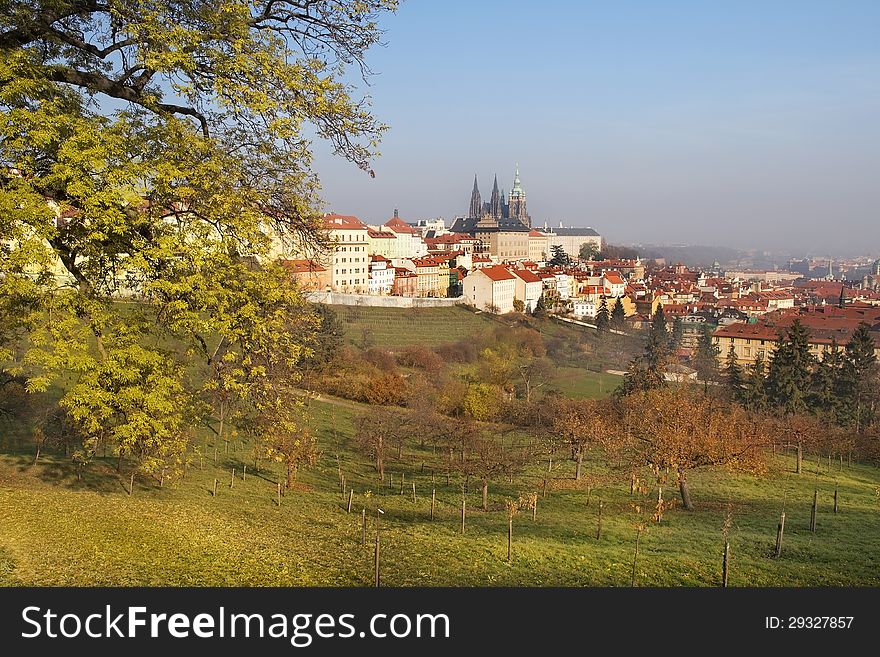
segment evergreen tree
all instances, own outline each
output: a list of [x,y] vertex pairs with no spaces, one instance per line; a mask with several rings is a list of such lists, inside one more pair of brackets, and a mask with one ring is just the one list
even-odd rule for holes
[[555,267],[565,267],[570,265],[571,259],[562,245],[551,245],[551,258],[548,264]]
[[610,317],[610,327],[615,330],[622,331],[626,328],[626,324],[625,320],[626,316],[624,308],[621,299],[617,298],[612,310]]
[[603,334],[608,331],[610,321],[609,312],[607,306],[606,300],[603,296],[595,320],[598,331]]
[[657,307],[652,319],[650,327],[649,341],[654,343],[665,352],[668,351],[669,341],[669,336],[666,318],[662,304]]
[[539,297],[534,308],[533,315],[537,317],[544,317],[546,314],[546,304],[543,292]]
[[744,401],[744,395],[745,377],[742,369],[738,363],[733,343],[731,343],[727,356],[724,370],[725,382],[730,398],[734,401],[741,403]]
[[842,355],[836,341],[832,341],[831,350],[826,351],[812,374],[811,386],[808,398],[808,405],[813,413],[835,423],[847,423],[846,405],[841,393]]
[[665,318],[661,305],[655,313],[650,327],[643,355],[638,356],[631,361],[623,383],[618,390],[619,394],[626,395],[639,391],[645,391],[665,385],[665,368],[669,358],[669,345]]
[[749,369],[745,379],[743,391],[743,403],[751,412],[761,412],[767,409],[768,405],[768,400],[766,390],[766,371],[764,359],[759,355]]
[[842,364],[841,391],[842,401],[850,407],[850,413],[857,432],[861,432],[873,419],[873,404],[867,403],[871,392],[876,391],[878,370],[874,341],[870,333],[868,324],[861,322],[846,346]]
[[807,397],[809,390],[814,359],[809,350],[807,329],[796,319],[789,328],[787,335],[781,333],[774,352],[771,357],[767,381],[767,390],[770,403],[780,408],[787,414],[793,414],[807,410]]
[[680,316],[676,316],[673,321],[671,337],[670,338],[670,351],[673,352],[677,351],[681,346],[683,338],[683,322]]
[[698,378],[704,382],[704,385],[707,389],[709,381],[715,381],[718,377],[719,368],[718,365],[718,356],[720,353],[720,349],[714,342],[711,330],[707,324],[703,324],[692,361],[697,373]]
[[652,367],[645,356],[637,356],[630,363],[621,385],[616,389],[615,394],[618,396],[627,396],[637,392],[644,392],[665,386],[665,380],[662,369]]

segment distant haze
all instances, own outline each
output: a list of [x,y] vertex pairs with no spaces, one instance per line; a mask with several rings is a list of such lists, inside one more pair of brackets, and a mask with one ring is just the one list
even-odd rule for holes
[[592,226],[612,242],[685,243],[837,254],[880,252],[880,2],[749,1],[725,2],[480,2],[445,0],[441,2],[404,2],[398,14],[385,21],[387,47],[368,52],[368,63],[377,73],[368,89],[378,118],[392,127],[381,145],[375,180],[318,145],[315,165],[323,183],[327,209],[357,215],[372,223],[389,219],[396,206],[406,221],[466,213],[475,172],[487,201],[495,173],[503,190],[510,190],[517,161],[533,224]]

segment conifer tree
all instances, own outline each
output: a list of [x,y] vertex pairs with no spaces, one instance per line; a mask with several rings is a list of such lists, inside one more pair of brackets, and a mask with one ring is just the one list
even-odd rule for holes
[[603,296],[596,317],[596,325],[599,332],[603,334],[607,332],[609,327],[610,321],[609,312],[607,306],[606,300]]
[[670,338],[670,351],[674,352],[678,350],[681,346],[683,338],[683,322],[680,316],[676,316],[673,321],[672,330]]
[[768,405],[768,400],[766,390],[766,370],[764,358],[760,354],[749,368],[745,379],[743,393],[743,402],[747,409],[753,412],[761,412],[767,409]]
[[731,343],[727,354],[724,371],[725,379],[725,384],[729,394],[730,398],[734,401],[742,403],[744,400],[744,391],[745,379],[743,371],[738,363],[736,354],[733,343]]
[[861,432],[873,419],[873,404],[867,403],[871,393],[877,390],[878,368],[874,341],[869,331],[869,326],[862,321],[857,328],[846,346],[842,365],[841,392],[843,402],[850,406],[852,420],[857,432]]
[[807,410],[807,401],[811,380],[811,374],[815,359],[809,351],[808,330],[796,319],[789,328],[787,335],[781,333],[775,351],[771,357],[767,380],[767,390],[770,403],[780,408],[787,414],[793,414]]
[[711,331],[707,324],[703,324],[692,361],[697,373],[698,378],[704,382],[704,387],[707,389],[709,382],[717,379],[719,371],[718,358],[720,351],[719,347],[714,343]]
[[621,299],[618,297],[615,302],[610,317],[610,327],[615,330],[622,331],[626,328],[626,324],[625,320],[626,316]]

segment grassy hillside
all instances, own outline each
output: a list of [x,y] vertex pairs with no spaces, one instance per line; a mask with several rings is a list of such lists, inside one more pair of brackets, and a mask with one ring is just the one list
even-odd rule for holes
[[[832,467],[809,460],[802,475],[792,474],[792,458],[775,455],[770,474],[764,479],[706,471],[690,477],[696,512],[669,511],[659,525],[649,522],[656,489],[630,497],[628,475],[591,464],[588,475],[594,489],[573,485],[571,462],[537,465],[511,483],[492,485],[490,512],[477,511],[479,491],[471,485],[466,533],[460,534],[460,482],[436,473],[437,519],[430,521],[431,474],[429,452],[408,448],[403,462],[388,463],[394,486],[379,485],[368,462],[351,449],[353,404],[312,403],[323,455],[316,466],[300,473],[298,487],[277,506],[275,484],[281,468],[263,463],[255,474],[248,445],[237,445],[214,464],[214,445],[205,441],[185,479],[160,489],[158,481],[136,480],[133,496],[127,495],[128,469],[117,475],[111,457],[92,465],[81,483],[63,457],[50,455],[33,467],[31,449],[3,435],[0,445],[0,583],[7,585],[370,585],[377,508],[382,507],[383,583],[389,585],[576,585],[629,586],[637,522],[646,523],[636,570],[638,586],[677,585],[702,586],[719,584],[725,510],[732,509],[730,586],[793,586],[880,585],[880,471],[870,466]],[[539,498],[537,521],[526,510],[514,518],[514,559],[508,565],[505,499],[541,489],[548,478],[547,496]],[[784,550],[780,560],[770,557],[783,500],[787,519]],[[819,488],[818,532],[808,532],[813,487]],[[340,471],[355,491],[349,516],[339,482]],[[368,510],[368,545],[361,545],[360,509]],[[603,537],[596,541],[597,500],[603,499]],[[835,484],[839,488],[841,512],[830,511]],[[211,496],[214,479],[219,479],[218,497]],[[236,480],[230,488],[231,468],[236,467]],[[250,466],[245,481],[240,476],[245,464]],[[414,503],[410,481],[418,485]]]
[[393,308],[346,306],[332,306],[344,324],[348,343],[358,346],[373,346],[391,348],[413,345],[433,346],[454,341],[484,332],[494,325],[494,320],[484,313],[477,314],[462,307],[401,309]]

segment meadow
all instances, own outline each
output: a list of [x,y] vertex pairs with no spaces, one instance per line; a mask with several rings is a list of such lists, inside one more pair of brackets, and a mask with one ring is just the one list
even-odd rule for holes
[[[731,549],[730,586],[877,586],[880,582],[880,472],[872,466],[807,458],[803,474],[795,475],[792,455],[770,455],[770,469],[764,478],[703,469],[690,477],[695,512],[672,507],[657,524],[650,518],[659,491],[648,470],[638,473],[645,489],[631,495],[629,472],[615,469],[599,454],[590,454],[584,481],[574,482],[572,461],[536,462],[512,480],[490,484],[490,511],[480,510],[480,491],[473,481],[465,494],[467,513],[464,535],[461,531],[462,482],[439,471],[431,473],[431,449],[421,449],[415,435],[400,459],[387,463],[385,483],[378,482],[370,461],[354,449],[352,417],[365,406],[326,398],[309,402],[322,454],[315,465],[299,471],[296,487],[277,500],[280,465],[262,461],[255,471],[250,445],[233,441],[228,451],[204,437],[197,440],[185,478],[170,483],[136,476],[131,494],[128,462],[118,474],[113,456],[98,458],[78,480],[69,460],[58,454],[46,453],[35,466],[33,448],[6,427],[0,440],[0,583],[7,586],[128,585],[371,586],[378,508],[385,512],[380,516],[382,585],[394,586],[682,586],[719,586],[726,518]],[[506,501],[536,492],[537,512],[525,509],[513,518],[513,557],[508,563]],[[786,520],[782,556],[773,558],[777,524],[784,506]],[[808,531],[813,491],[818,489],[819,509],[816,532]],[[638,525],[643,527],[634,578],[633,559]],[[839,513],[832,513],[834,489],[839,493]],[[596,539],[600,500],[602,505],[602,533]],[[436,490],[435,518],[430,519],[432,489]],[[362,535],[362,512],[367,518],[366,545]],[[663,490],[664,500],[676,497],[676,489]]]

